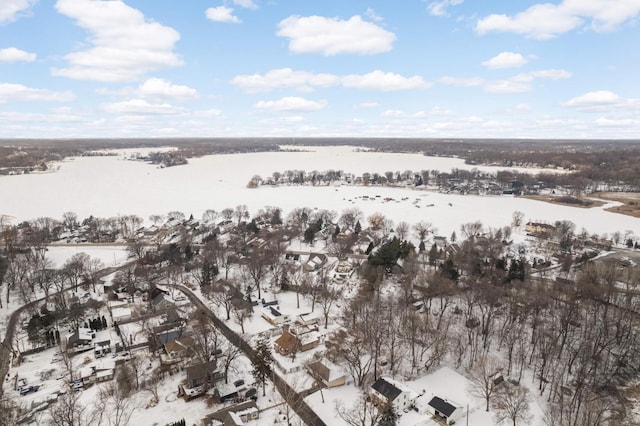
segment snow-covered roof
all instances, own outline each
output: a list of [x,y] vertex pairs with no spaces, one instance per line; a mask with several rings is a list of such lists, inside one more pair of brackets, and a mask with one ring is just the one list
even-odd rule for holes
[[127,307],[119,307],[117,308],[113,308],[111,311],[113,317],[115,318],[130,317],[132,313],[131,309]]

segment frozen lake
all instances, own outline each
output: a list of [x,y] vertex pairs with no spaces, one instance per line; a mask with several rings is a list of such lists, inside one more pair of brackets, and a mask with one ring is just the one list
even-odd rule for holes
[[[566,219],[576,223],[578,232],[583,226],[591,233],[606,233],[629,230],[640,236],[640,219],[606,212],[602,208],[582,209],[517,198],[499,196],[487,197],[448,195],[417,190],[374,187],[323,187],[293,186],[245,188],[252,175],[270,176],[274,171],[297,170],[313,171],[340,170],[358,175],[367,172],[438,170],[449,171],[453,168],[494,172],[502,168],[465,165],[462,159],[423,156],[419,154],[402,154],[355,151],[352,147],[324,147],[302,152],[281,152],[217,155],[191,159],[188,165],[161,169],[145,163],[125,160],[121,157],[83,157],[71,159],[54,165],[59,170],[49,173],[0,177],[0,214],[14,216],[13,223],[44,216],[60,219],[65,211],[75,211],[80,219],[93,215],[101,217],[134,214],[146,219],[152,214],[163,214],[176,210],[199,217],[207,209],[219,210],[245,203],[252,214],[265,206],[279,206],[286,213],[296,207],[335,209],[338,213],[355,205],[367,215],[378,211],[397,222],[403,220],[411,224],[423,220],[432,222],[441,234],[448,236],[453,231],[459,232],[460,224],[477,221],[493,227],[511,224],[512,213],[517,210],[524,212],[526,220],[553,222]],[[386,196],[398,201],[382,202]],[[363,199],[365,194],[374,201]],[[412,202],[417,198],[419,208]],[[407,196],[409,200],[399,201]]]

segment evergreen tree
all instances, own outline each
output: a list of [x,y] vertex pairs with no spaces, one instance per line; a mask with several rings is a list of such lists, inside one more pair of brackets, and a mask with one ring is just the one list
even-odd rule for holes
[[379,407],[380,413],[380,418],[377,424],[379,426],[395,426],[398,421],[398,415],[392,403],[387,402],[383,405]]
[[255,357],[252,361],[253,367],[252,374],[257,384],[262,384],[263,392],[263,396],[266,396],[266,382],[271,374],[271,366],[273,362],[273,358],[268,340],[264,338],[259,339],[255,351]]
[[289,279],[288,279],[286,271],[283,271],[280,282],[280,289],[283,291],[288,291],[289,289]]
[[434,266],[439,256],[438,253],[438,249],[436,244],[434,243],[431,248],[428,255],[429,263],[429,265]]
[[451,243],[455,243],[457,239],[457,237],[455,231],[453,231],[450,238],[451,242]]
[[358,234],[360,233],[362,228],[359,219],[356,224],[354,229],[354,233]]

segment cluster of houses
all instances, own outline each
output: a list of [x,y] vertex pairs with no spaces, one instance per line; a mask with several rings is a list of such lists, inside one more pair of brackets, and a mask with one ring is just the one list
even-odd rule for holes
[[454,424],[466,415],[465,408],[460,404],[441,396],[432,394],[427,396],[425,392],[418,393],[406,385],[401,382],[388,377],[384,377],[377,380],[370,388],[370,396],[372,401],[375,405],[382,406],[389,404],[393,407],[396,413],[400,414],[413,410],[422,415],[430,415],[443,420],[445,425],[450,425]]

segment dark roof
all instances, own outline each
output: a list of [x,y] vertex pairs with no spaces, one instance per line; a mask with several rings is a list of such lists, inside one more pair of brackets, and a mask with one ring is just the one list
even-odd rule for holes
[[186,370],[187,379],[191,381],[208,377],[210,374],[216,370],[216,361],[212,360],[205,363],[201,363],[187,367]]
[[436,396],[431,399],[428,404],[436,410],[441,413],[447,417],[451,416],[456,409],[456,407],[452,405],[445,400]]
[[279,312],[275,309],[273,307],[269,307],[270,310],[272,315],[275,317],[277,317],[281,316],[281,313]]
[[379,378],[372,386],[373,389],[385,397],[389,402],[395,400],[396,397],[403,392],[392,384],[386,381],[384,378]]

